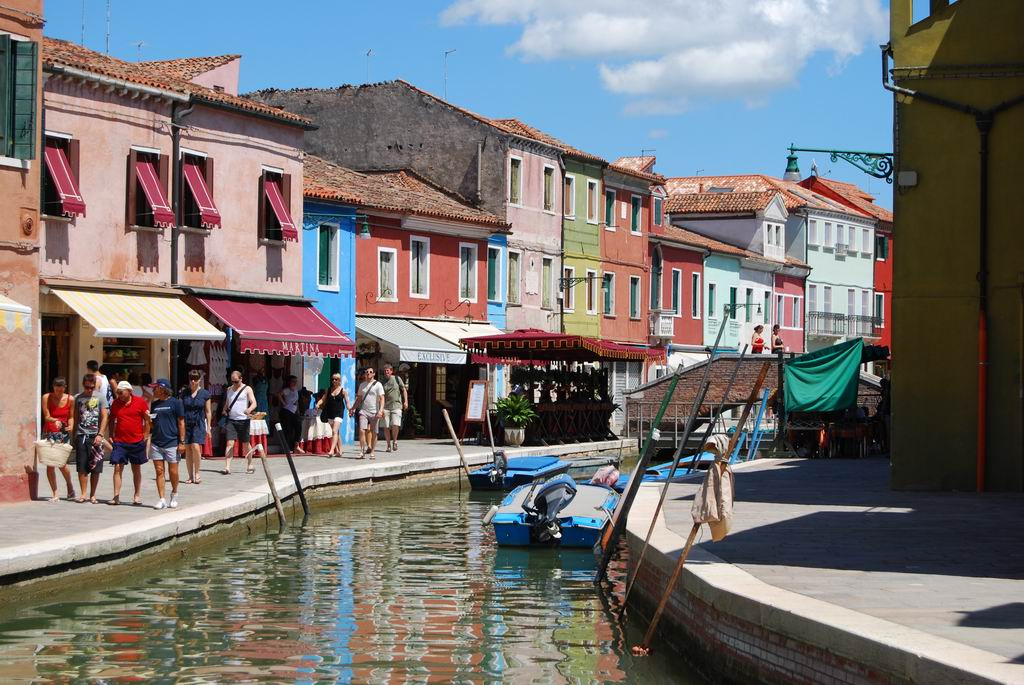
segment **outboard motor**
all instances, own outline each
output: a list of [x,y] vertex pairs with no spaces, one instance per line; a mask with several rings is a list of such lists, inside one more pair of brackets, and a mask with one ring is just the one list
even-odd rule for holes
[[496,449],[493,456],[493,464],[489,474],[490,483],[497,483],[503,480],[507,469],[507,459],[503,449]]
[[547,542],[553,539],[557,540],[561,538],[561,532],[557,520],[558,513],[568,505],[576,495],[577,491],[575,482],[566,475],[562,475],[537,485],[530,507],[523,506],[532,516],[532,531],[539,542]]

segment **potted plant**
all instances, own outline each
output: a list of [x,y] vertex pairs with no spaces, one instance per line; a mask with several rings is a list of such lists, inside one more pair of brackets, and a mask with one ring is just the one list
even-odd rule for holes
[[521,446],[525,439],[525,428],[537,415],[529,399],[525,395],[512,394],[498,400],[495,405],[500,419],[504,427],[504,444],[512,446]]

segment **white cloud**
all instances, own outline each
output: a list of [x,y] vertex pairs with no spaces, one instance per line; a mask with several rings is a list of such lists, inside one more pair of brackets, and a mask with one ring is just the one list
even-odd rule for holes
[[663,128],[655,128],[650,130],[649,130],[647,134],[648,138],[657,140],[667,138],[669,134],[668,130]]
[[736,99],[747,103],[764,102],[769,94],[795,84],[805,63],[818,52],[832,55],[829,76],[839,72],[848,60],[885,35],[886,15],[880,0],[633,0],[627,4],[619,0],[456,0],[441,15],[447,25],[469,22],[522,25],[521,35],[508,50],[526,60],[581,59],[596,60],[602,81],[607,90],[634,98],[625,110],[640,114],[676,113],[697,98]]

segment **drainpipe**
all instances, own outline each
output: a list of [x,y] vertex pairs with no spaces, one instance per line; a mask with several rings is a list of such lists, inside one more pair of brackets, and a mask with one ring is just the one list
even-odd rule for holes
[[985,490],[985,479],[987,448],[988,324],[988,298],[988,177],[989,137],[996,115],[1024,102],[1024,94],[1006,100],[988,109],[983,109],[930,94],[898,86],[889,81],[889,59],[892,55],[892,48],[890,43],[881,46],[883,87],[895,94],[914,98],[973,116],[979,135],[979,270],[977,276],[979,287],[978,345],[977,359],[978,371],[977,428],[976,459],[976,488],[979,493]]
[[477,145],[476,196],[475,200],[478,204],[482,202],[482,175],[483,167],[482,160],[484,141],[480,140]]
[[[560,253],[559,276],[556,282],[561,284],[564,277],[565,269],[565,200],[564,195],[565,191],[566,169],[562,155],[559,155],[558,160],[561,176],[562,201],[559,215],[560,217],[560,243],[559,247]],[[566,330],[564,317],[565,299],[565,288],[561,288],[557,295],[559,299],[559,314],[560,326],[559,331],[564,334]],[[573,192],[576,193],[576,187],[574,182]],[[570,292],[572,292],[572,286],[570,286]]]
[[[182,185],[182,169],[180,149],[180,136],[181,130],[184,126],[182,120],[194,110],[195,104],[189,104],[183,108],[181,104],[175,103],[172,107],[171,125],[172,145],[171,173],[172,179],[172,208],[175,220],[171,230],[171,270],[170,281],[172,287],[178,287],[178,254],[180,230],[182,223],[182,209],[180,200]],[[172,384],[177,384],[178,360],[178,340],[174,338],[171,342],[171,372]]]

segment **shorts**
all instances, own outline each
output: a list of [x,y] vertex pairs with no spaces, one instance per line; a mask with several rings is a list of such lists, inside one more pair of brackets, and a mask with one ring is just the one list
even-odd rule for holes
[[379,419],[375,413],[371,413],[367,411],[361,410],[359,412],[359,430],[370,430],[376,432]]
[[190,444],[205,445],[206,439],[206,427],[205,420],[196,424],[186,424],[186,430],[185,443]]
[[103,459],[99,460],[91,470],[90,468],[95,434],[84,434],[75,436],[73,454],[74,454],[77,474],[98,474],[102,472],[103,466]]
[[148,459],[146,452],[146,441],[144,440],[134,443],[114,442],[110,460],[111,465],[121,465],[125,464],[140,465],[147,463]]
[[150,450],[150,459],[153,461],[164,461],[170,464],[178,463],[181,459],[176,445],[171,447],[160,447],[156,445],[151,445]]
[[385,409],[383,417],[383,426],[386,428],[396,427],[400,428],[402,424],[402,411],[401,407],[396,409]]
[[248,443],[250,439],[250,421],[247,419],[243,420],[229,420],[225,428],[226,441],[240,441],[244,443]]

